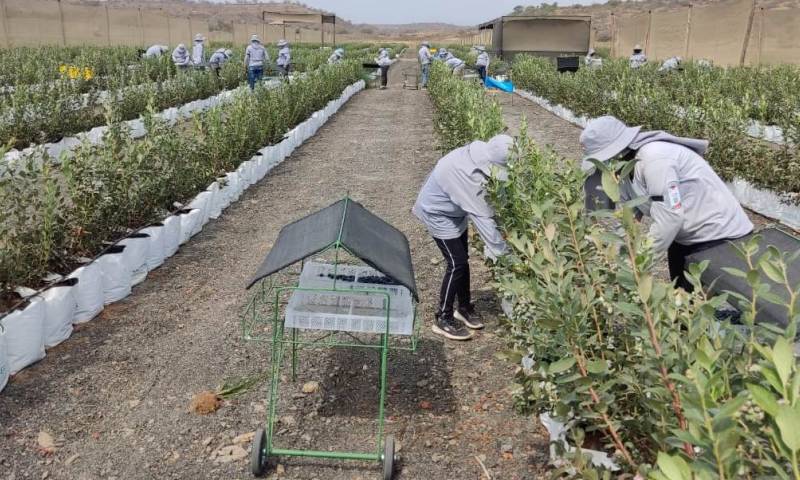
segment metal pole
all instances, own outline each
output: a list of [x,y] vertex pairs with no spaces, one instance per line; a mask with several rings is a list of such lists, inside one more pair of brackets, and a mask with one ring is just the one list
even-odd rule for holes
[[765,24],[764,21],[764,14],[765,10],[764,7],[760,7],[759,22],[758,50],[758,65],[762,65],[763,44]]
[[618,38],[616,20],[615,14],[612,11],[611,16],[611,57],[615,57],[618,52],[618,45],[617,47]]
[[145,46],[144,24],[143,23],[142,11],[141,8],[138,8],[138,17],[140,33],[140,45]]
[[750,40],[752,29],[756,8],[756,0],[752,0],[750,12],[748,19],[748,23],[746,29],[739,62],[740,67],[744,65],[746,58],[748,46]]
[[6,43],[6,47],[12,47],[13,43],[11,38],[9,34],[7,15],[6,0],[0,0],[0,6],[2,9],[2,16],[3,30],[5,35]]
[[645,47],[645,52],[650,56],[651,37],[652,27],[652,21],[653,15],[652,10],[648,10],[648,24],[646,36]]
[[685,38],[685,50],[684,57],[688,60],[690,53],[690,43],[692,27],[692,19],[693,5],[690,4],[688,8],[687,17],[687,22]]
[[170,15],[166,15],[167,26],[168,40],[168,41],[171,47],[173,43],[171,35]]
[[[57,5],[58,3],[59,16],[60,28],[62,41],[62,45],[66,47],[66,39],[63,9],[61,1],[62,0],[58,0]],[[4,4],[5,6],[5,1]]]

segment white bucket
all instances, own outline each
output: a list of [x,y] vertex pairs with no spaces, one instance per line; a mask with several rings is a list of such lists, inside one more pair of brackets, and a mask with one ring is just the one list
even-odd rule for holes
[[88,322],[100,313],[104,307],[104,287],[101,266],[96,262],[92,262],[73,271],[68,277],[77,279],[78,283],[73,289],[77,306],[72,321],[73,325]]
[[76,286],[79,282],[76,278],[70,278],[44,291],[41,295],[45,308],[44,327],[43,325],[45,347],[50,348],[59,344],[68,338],[72,334],[73,328],[73,319],[77,308],[76,291]]
[[5,332],[9,370],[11,374],[15,374],[24,368],[46,357],[43,331],[44,325],[45,307],[41,297],[31,297],[28,306],[23,309],[14,311],[0,320],[5,328]]

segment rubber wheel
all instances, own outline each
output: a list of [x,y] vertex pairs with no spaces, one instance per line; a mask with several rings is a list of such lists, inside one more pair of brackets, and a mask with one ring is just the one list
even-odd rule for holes
[[264,453],[266,438],[265,430],[261,428],[256,431],[254,438],[253,436],[250,458],[251,473],[256,477],[260,477],[263,476],[266,470],[267,462]]
[[393,436],[390,435],[385,438],[383,465],[383,480],[392,480],[394,472],[395,460],[395,444]]

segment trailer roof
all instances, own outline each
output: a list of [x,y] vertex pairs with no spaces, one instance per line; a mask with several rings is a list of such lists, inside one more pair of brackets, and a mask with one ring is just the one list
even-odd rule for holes
[[493,29],[495,24],[499,21],[504,22],[542,19],[557,20],[591,21],[592,16],[582,15],[562,15],[558,16],[540,15],[538,16],[502,16],[486,22],[479,24],[478,27],[480,30]]

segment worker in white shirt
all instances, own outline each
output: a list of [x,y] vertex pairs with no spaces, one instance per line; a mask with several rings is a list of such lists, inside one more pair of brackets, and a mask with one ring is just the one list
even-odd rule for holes
[[[655,252],[667,252],[670,276],[678,287],[691,292],[692,286],[685,277],[686,258],[694,253],[752,233],[753,225],[737,200],[703,157],[708,147],[708,141],[674,136],[662,131],[641,131],[641,127],[629,127],[615,117],[605,116],[590,121],[580,138],[585,155],[583,167],[587,172],[595,169],[588,159],[606,162],[616,158],[629,159],[636,162],[629,178],[623,179],[620,188],[622,202],[645,196],[647,202],[637,207],[640,213],[653,219],[649,234]],[[601,191],[590,192],[586,195],[604,195]]]
[[194,44],[192,50],[191,60],[193,65],[197,68],[205,68],[205,56],[204,41],[205,39],[202,34],[197,33],[194,39]]
[[209,65],[210,67],[217,77],[219,77],[221,68],[232,58],[233,53],[231,49],[220,48],[214,52],[211,56],[209,60]]
[[682,60],[681,56],[677,56],[666,59],[659,68],[658,72],[662,73],[666,73],[674,71],[678,71],[683,69]]
[[244,63],[247,74],[249,88],[254,91],[256,84],[260,82],[263,76],[265,68],[270,60],[267,51],[262,44],[259,36],[254,34],[251,38],[250,44],[246,47],[245,54]]
[[186,71],[191,64],[191,58],[187,49],[184,44],[179,44],[172,53],[172,59],[174,64],[179,72]]
[[284,39],[278,40],[277,46],[279,50],[277,59],[276,64],[281,75],[285,77],[290,73],[291,67],[291,53],[288,42]]
[[378,56],[375,60],[376,64],[379,66],[381,74],[381,85],[380,89],[386,89],[388,82],[388,73],[389,69],[393,62],[390,56],[388,49],[384,48],[381,48]]
[[144,58],[157,58],[161,56],[168,51],[168,47],[165,45],[160,45],[156,44],[149,47],[142,56]]
[[327,62],[329,65],[338,64],[343,60],[344,54],[344,49],[340,48],[336,48],[333,52],[329,57]]
[[591,68],[600,68],[602,65],[602,58],[598,57],[594,48],[590,48],[584,60],[586,67]]
[[453,75],[459,76],[463,75],[463,72],[465,68],[465,62],[462,60],[456,57],[452,54],[449,54],[448,58],[445,60],[445,64],[452,70]]
[[642,49],[641,45],[638,44],[634,46],[633,53],[630,57],[629,62],[630,68],[637,69],[643,66],[648,62],[647,58]]

